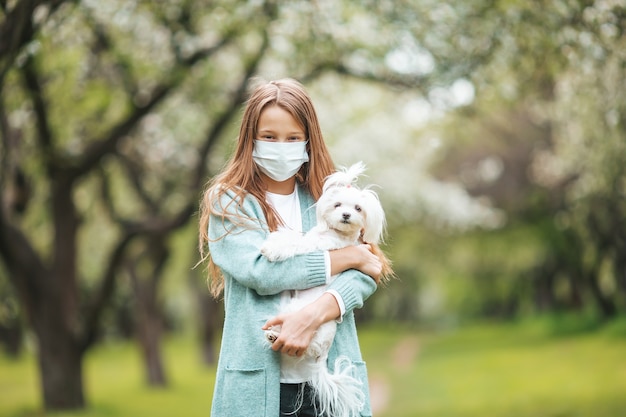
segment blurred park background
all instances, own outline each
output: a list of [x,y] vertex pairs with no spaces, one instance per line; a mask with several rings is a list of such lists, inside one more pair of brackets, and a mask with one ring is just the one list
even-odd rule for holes
[[387,249],[399,278],[377,292],[357,314],[364,357],[367,362],[376,416],[620,417],[626,409],[626,0],[442,0],[318,1],[233,0],[0,0],[0,416],[208,416],[221,326],[221,305],[209,297],[197,248],[197,208],[203,185],[223,166],[233,147],[250,79],[292,77],[304,82],[315,103],[327,142],[338,166],[362,160],[368,165],[366,183],[374,183],[388,215]]

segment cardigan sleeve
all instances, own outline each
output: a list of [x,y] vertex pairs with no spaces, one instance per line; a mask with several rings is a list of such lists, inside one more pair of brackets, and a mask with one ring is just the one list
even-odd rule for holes
[[341,297],[345,306],[345,314],[350,312],[357,308],[362,308],[365,301],[377,290],[377,284],[371,277],[357,270],[351,269],[340,274],[329,286],[326,290],[335,290]]
[[274,295],[286,290],[302,290],[325,284],[326,278],[324,255],[323,251],[317,251],[301,255],[279,262],[270,262],[261,254],[260,249],[269,232],[261,207],[254,197],[248,195],[240,205],[231,192],[226,192],[214,207],[224,211],[225,215],[211,215],[209,222],[209,251],[213,261],[221,270],[224,275],[231,277],[242,285],[252,289],[260,295]]

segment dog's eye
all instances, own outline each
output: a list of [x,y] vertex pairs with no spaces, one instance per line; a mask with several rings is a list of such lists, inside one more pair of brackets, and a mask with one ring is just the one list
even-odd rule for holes
[[334,205],[335,208],[337,208],[341,206],[341,203],[340,202],[336,202]]
[[356,204],[355,209],[357,212],[361,212],[362,210],[360,206],[358,204],[357,206]]

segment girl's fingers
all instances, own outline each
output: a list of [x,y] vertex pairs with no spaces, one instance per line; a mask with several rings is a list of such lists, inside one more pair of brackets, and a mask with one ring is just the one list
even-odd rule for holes
[[283,320],[281,316],[277,316],[270,319],[266,322],[262,328],[262,330],[267,330],[272,327],[277,325],[281,325],[283,324]]

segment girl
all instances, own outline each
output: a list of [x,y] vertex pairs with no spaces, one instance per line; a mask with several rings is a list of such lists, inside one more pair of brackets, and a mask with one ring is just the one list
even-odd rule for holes
[[[210,183],[202,199],[200,218],[200,252],[209,262],[209,287],[214,297],[224,296],[225,317],[211,417],[286,416],[315,416],[315,405],[308,393],[306,368],[293,358],[301,357],[319,326],[330,320],[338,320],[337,333],[329,355],[331,365],[339,355],[347,355],[356,367],[366,400],[361,416],[371,416],[366,370],[360,353],[353,314],[376,289],[382,266],[378,257],[371,253],[370,245],[360,245],[333,251],[319,251],[297,256],[282,262],[269,262],[260,253],[261,245],[270,232],[283,225],[305,233],[315,225],[315,210],[310,209],[321,194],[324,179],[334,171],[333,164],[323,139],[315,110],[303,86],[294,80],[284,79],[259,85],[252,93],[245,108],[235,153],[223,172]],[[320,298],[297,312],[275,316],[282,297],[289,297],[292,292],[325,284],[334,274],[340,274]],[[280,336],[268,349],[263,330],[277,325],[281,326]]]

